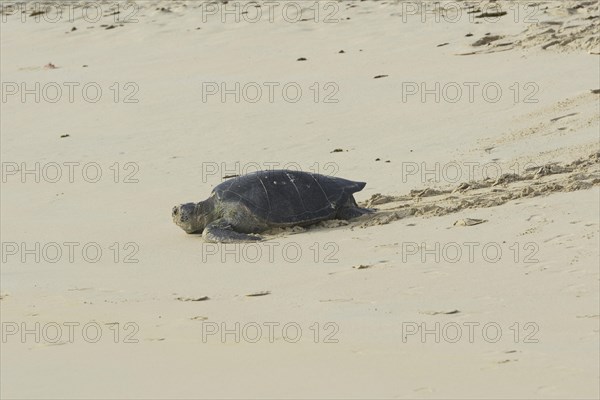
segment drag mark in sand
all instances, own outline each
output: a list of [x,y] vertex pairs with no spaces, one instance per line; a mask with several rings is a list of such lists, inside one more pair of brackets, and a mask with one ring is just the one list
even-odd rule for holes
[[[552,163],[527,171],[523,174],[505,174],[494,180],[489,178],[484,180],[462,183],[454,189],[447,189],[441,190],[429,188],[422,190],[413,190],[408,195],[400,196],[392,196],[377,194],[359,205],[369,208],[380,205],[378,212],[358,218],[355,222],[348,224],[352,227],[366,228],[370,226],[381,225],[412,216],[440,216],[468,209],[485,208],[503,205],[509,201],[546,195],[556,192],[568,192],[586,189],[600,185],[600,172],[599,168],[600,152],[596,152],[584,159],[579,159],[563,166]],[[454,225],[470,226],[485,222],[484,220],[468,219],[458,222]]]

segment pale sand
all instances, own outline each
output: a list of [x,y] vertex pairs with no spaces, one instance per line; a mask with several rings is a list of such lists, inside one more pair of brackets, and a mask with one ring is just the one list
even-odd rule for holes
[[[394,2],[344,2],[320,12],[340,21],[287,23],[275,7],[275,21],[221,23],[219,12],[203,22],[201,2],[137,2],[136,23],[114,24],[113,15],[96,22],[36,22],[4,7],[1,27],[2,83],[61,84],[64,97],[55,103],[9,96],[2,103],[2,157],[4,173],[16,163],[31,168],[37,161],[53,176],[48,163],[98,163],[104,173],[99,183],[85,183],[78,168],[71,184],[65,166],[59,183],[34,182],[34,176],[7,175],[3,181],[1,199],[3,256],[0,306],[2,311],[1,393],[8,398],[598,398],[599,288],[598,96],[590,91],[600,88],[597,1],[540,2],[536,9],[511,8],[499,21],[470,18],[466,8],[455,22],[421,14]],[[224,175],[272,165],[311,169],[369,183],[356,199],[382,210],[374,219],[277,232],[268,242],[252,247],[206,245],[198,235],[187,235],[171,222],[170,209],[179,202],[203,200]],[[274,102],[220,101],[216,95],[203,102],[202,84],[209,82],[299,83],[304,93],[297,103],[285,102],[277,89]],[[7,246],[24,242],[29,246],[78,241],[73,263],[65,253],[55,264],[29,254],[24,262]],[[456,102],[410,96],[403,102],[403,89],[419,83],[462,86],[464,95]],[[78,89],[71,104],[65,82],[98,83],[104,92],[97,104],[84,101]],[[80,327],[94,322],[102,326],[102,338],[95,344],[83,339]],[[84,261],[80,247],[92,241],[104,250],[99,262]],[[480,88],[489,82],[503,89],[499,102],[484,101]],[[225,322],[231,330],[239,322],[242,338],[205,334]],[[282,337],[282,325],[291,323],[303,330],[297,343]],[[9,335],[13,327],[34,329],[38,321],[42,337]],[[136,83],[138,103],[124,103],[127,82]],[[327,81],[337,84],[336,103],[325,103]],[[419,325],[434,331],[438,322],[440,336],[411,334]],[[473,102],[468,101],[467,82],[479,83]],[[502,37],[482,46],[471,46],[486,35]],[[72,344],[68,341],[68,322],[78,323]],[[110,87],[116,81],[122,90],[116,104]],[[314,103],[313,83],[320,82],[320,102]],[[122,262],[137,245],[136,263]],[[257,325],[262,327],[262,338],[250,344]],[[113,163],[119,162],[119,183],[114,183]],[[202,173],[215,164],[219,170],[203,179]],[[62,326],[62,336],[52,343],[56,325]],[[139,183],[122,183],[130,171]],[[118,262],[109,246],[119,242]],[[277,323],[271,344],[268,323]],[[136,326],[135,343],[124,343]],[[464,168],[457,180],[450,168]],[[301,250],[299,261],[291,262],[295,249]],[[503,331],[494,343],[495,327]],[[419,244],[434,252],[419,252]],[[457,326],[463,335],[454,341]]]

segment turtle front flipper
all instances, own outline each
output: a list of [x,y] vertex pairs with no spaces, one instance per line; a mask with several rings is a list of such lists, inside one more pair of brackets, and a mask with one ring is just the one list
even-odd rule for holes
[[219,219],[214,221],[206,226],[202,233],[204,240],[208,242],[221,243],[250,242],[259,241],[263,239],[259,236],[246,234],[234,231],[231,224],[224,219]]

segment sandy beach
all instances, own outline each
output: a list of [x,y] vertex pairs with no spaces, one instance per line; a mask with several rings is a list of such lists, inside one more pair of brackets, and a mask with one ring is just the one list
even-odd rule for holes
[[[0,398],[9,399],[189,399],[197,398],[382,399],[599,399],[600,345],[600,9],[597,1],[239,1],[149,1],[0,2],[1,142],[1,309]],[[368,183],[355,197],[361,206],[377,210],[364,218],[268,231],[258,243],[208,244],[199,234],[187,235],[170,219],[173,205],[207,199],[213,188],[229,177],[267,169],[295,169]]]

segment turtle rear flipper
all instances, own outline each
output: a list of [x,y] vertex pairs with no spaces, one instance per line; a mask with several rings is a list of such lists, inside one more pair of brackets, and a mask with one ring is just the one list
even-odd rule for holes
[[363,215],[372,213],[375,211],[368,209],[364,208],[360,208],[357,204],[353,196],[351,196],[348,200],[345,205],[339,208],[336,214],[336,219],[349,220],[363,216]]
[[249,242],[253,242],[262,240],[261,236],[246,234],[234,231],[230,223],[224,219],[219,219],[214,221],[206,226],[202,233],[204,240],[208,242],[221,243]]
[[360,217],[364,215],[373,213],[372,210],[356,207],[342,207],[337,211],[336,215],[336,219],[345,220],[349,220],[354,219]]

